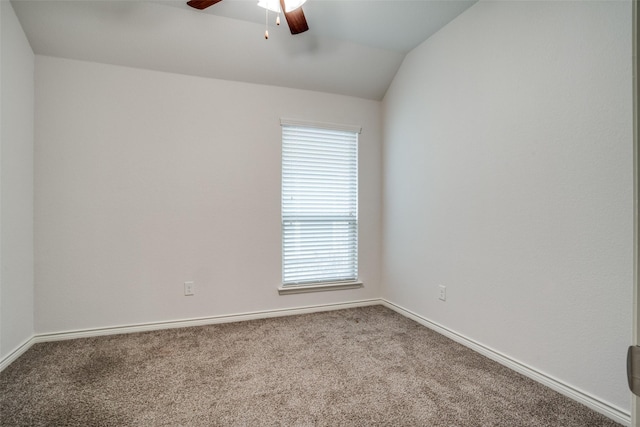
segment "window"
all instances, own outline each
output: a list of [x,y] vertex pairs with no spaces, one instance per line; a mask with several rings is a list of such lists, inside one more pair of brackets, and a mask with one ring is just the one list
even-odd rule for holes
[[349,129],[316,125],[311,127],[282,120],[282,228],[283,260],[283,287],[327,284],[338,282],[355,282],[358,277],[358,137],[359,129]]

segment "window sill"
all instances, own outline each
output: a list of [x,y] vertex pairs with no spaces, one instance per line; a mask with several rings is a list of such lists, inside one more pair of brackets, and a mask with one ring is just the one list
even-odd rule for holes
[[355,289],[364,287],[363,282],[358,281],[354,282],[345,282],[327,283],[315,285],[296,285],[282,286],[278,288],[279,295],[283,295],[303,293],[342,290]]

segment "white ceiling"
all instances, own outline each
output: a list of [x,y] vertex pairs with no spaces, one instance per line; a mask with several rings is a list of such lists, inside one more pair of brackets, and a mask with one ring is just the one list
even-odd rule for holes
[[192,9],[182,1],[101,1],[13,0],[12,4],[35,53],[39,54],[199,76],[328,92],[377,100],[382,99],[406,53],[425,40],[473,4],[476,0],[310,0],[303,7],[310,28],[308,32],[294,36],[290,34],[284,20],[283,25],[276,27],[273,13],[269,23],[269,40],[264,39],[265,11],[256,5],[257,0],[225,0],[203,11]]

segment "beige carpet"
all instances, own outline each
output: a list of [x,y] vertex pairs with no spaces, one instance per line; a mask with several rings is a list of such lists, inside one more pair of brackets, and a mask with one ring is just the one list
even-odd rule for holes
[[613,426],[617,424],[581,405],[381,306],[245,322],[37,344],[0,374],[0,419],[3,426],[450,426]]

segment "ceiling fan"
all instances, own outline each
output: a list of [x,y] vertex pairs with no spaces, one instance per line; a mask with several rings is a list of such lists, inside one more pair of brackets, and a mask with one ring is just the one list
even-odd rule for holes
[[[259,0],[258,5],[264,8],[279,13],[281,10],[284,14],[292,35],[293,34],[301,34],[309,29],[304,13],[301,6],[307,0]],[[223,0],[191,0],[186,3],[192,7],[201,10],[205,9]]]

